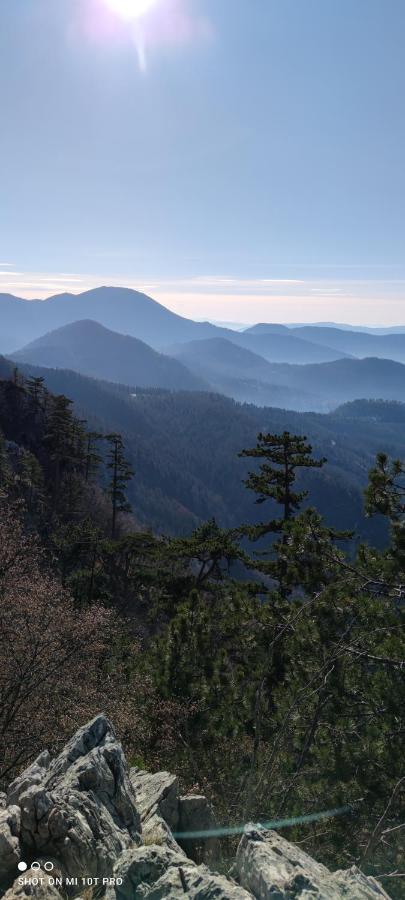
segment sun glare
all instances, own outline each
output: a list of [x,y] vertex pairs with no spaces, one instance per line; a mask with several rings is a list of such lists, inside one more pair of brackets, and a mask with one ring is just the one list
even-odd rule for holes
[[157,4],[158,0],[105,0],[107,6],[115,13],[122,18],[128,20],[134,20],[142,17]]

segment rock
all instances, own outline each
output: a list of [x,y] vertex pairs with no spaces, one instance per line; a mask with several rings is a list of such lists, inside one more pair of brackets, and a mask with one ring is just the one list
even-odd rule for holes
[[140,814],[142,823],[146,822],[149,818],[157,813],[163,818],[171,830],[176,830],[179,820],[179,789],[178,778],[165,771],[153,774],[133,767],[130,771],[130,779],[135,795],[137,808]]
[[125,852],[114,868],[114,876],[122,879],[123,884],[107,891],[106,900],[132,900],[142,898],[149,900],[160,900],[167,897],[173,900],[187,896],[196,900],[246,900],[251,900],[252,895],[223,876],[211,873],[205,866],[198,866],[183,855],[164,847],[152,846],[142,846]]
[[44,751],[23,773],[10,784],[7,792],[6,799],[8,805],[18,803],[20,795],[34,785],[42,782],[51,762],[51,758],[48,751]]
[[[214,813],[210,803],[205,796],[189,794],[179,798],[179,810],[178,839],[180,846],[184,848],[188,856],[198,862],[205,861],[213,856],[218,845],[217,841],[214,835],[210,837],[205,833],[215,831],[216,825]],[[200,833],[200,837],[194,836]]]
[[171,831],[177,827],[179,819],[179,787],[177,777],[167,772],[161,772],[153,774],[132,767],[130,771],[130,779],[135,795],[135,802],[141,818],[143,840],[149,844],[164,845],[181,854],[181,850]]
[[112,724],[101,714],[76,733],[58,757],[51,762],[43,755],[10,786],[8,796],[17,799],[21,810],[21,841],[27,856],[46,854],[57,859],[65,873],[72,877],[85,875],[99,877],[110,875],[115,861],[124,850],[140,840],[140,818],[135,806],[135,797],[130,782],[122,749],[116,738]]
[[307,900],[312,897],[322,900],[376,900],[389,900],[388,895],[375,879],[367,877],[356,868],[332,873],[323,865],[316,862],[301,849],[285,840],[273,831],[259,830],[253,826],[247,826],[245,833],[238,847],[234,871],[238,881],[258,900]]
[[0,810],[0,883],[5,882],[15,874],[17,864],[21,858],[19,835],[20,833],[20,808],[14,805]]
[[[202,862],[215,851],[216,842],[212,839],[185,837],[190,833],[210,830],[215,828],[215,820],[212,808],[205,797],[198,795],[179,796],[179,787],[178,778],[165,771],[154,774],[133,767],[130,771],[130,780],[135,793],[137,808],[140,814],[144,839],[148,843],[164,844],[175,851],[180,852],[183,846],[188,857],[198,862]],[[179,833],[179,844],[175,841]]]
[[155,814],[148,819],[142,826],[142,839],[144,844],[151,845],[164,845],[183,856],[186,855],[179,844],[178,844],[169,827],[163,818],[159,814]]
[[37,870],[28,869],[25,873],[16,880],[11,888],[6,893],[3,897],[3,900],[20,900],[27,897],[34,897],[40,900],[61,900],[62,895],[55,886],[49,883],[49,879],[43,872],[39,879]]

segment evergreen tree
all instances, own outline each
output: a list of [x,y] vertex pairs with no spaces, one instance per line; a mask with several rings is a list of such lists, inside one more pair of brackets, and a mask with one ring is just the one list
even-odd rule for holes
[[34,405],[35,409],[43,408],[43,403],[45,390],[44,385],[44,378],[36,376],[29,376],[25,382],[25,388]]
[[[378,453],[376,463],[369,473],[369,481],[365,494],[365,507],[367,515],[371,516],[378,515],[386,517],[389,524],[391,539],[390,544],[383,556],[384,562],[384,570],[385,590],[390,585],[390,591],[397,584],[401,602],[404,594],[402,583],[405,570],[405,467],[402,461],[398,459],[390,460],[386,454]],[[362,563],[371,572],[376,568],[372,555],[364,545],[361,549]]]
[[135,473],[125,457],[123,440],[120,434],[116,433],[111,433],[105,437],[110,446],[107,457],[107,467],[110,471],[110,478],[108,490],[112,506],[111,533],[112,540],[116,537],[117,514],[120,512],[129,512],[131,508],[125,493],[128,483]]
[[75,433],[72,411],[72,401],[61,395],[52,397],[48,413],[44,443],[47,448],[52,465],[55,493],[59,490],[62,478],[67,469],[71,468],[75,459],[75,447],[74,443]]
[[93,431],[88,431],[86,434],[85,459],[85,468],[84,473],[86,482],[92,480],[96,475],[100,465],[102,457],[98,451],[97,446],[102,437],[101,433]]
[[44,504],[44,480],[42,468],[36,456],[29,451],[24,449],[19,460],[18,469],[18,480],[29,512],[40,511]]
[[4,436],[0,430],[0,490],[4,495],[8,492],[11,482],[11,471]]
[[248,478],[243,483],[256,494],[256,505],[271,501],[281,507],[281,515],[256,525],[244,526],[242,530],[253,541],[258,541],[271,534],[279,535],[280,539],[272,545],[274,560],[263,560],[255,564],[255,568],[270,576],[279,582],[281,594],[286,593],[286,586],[288,567],[283,551],[288,543],[288,532],[290,523],[294,518],[308,492],[295,489],[297,472],[302,469],[323,467],[325,459],[315,460],[312,455],[312,449],[305,436],[294,435],[285,430],[281,435],[259,433],[256,447],[243,450],[238,456],[262,460],[259,471],[249,472]]

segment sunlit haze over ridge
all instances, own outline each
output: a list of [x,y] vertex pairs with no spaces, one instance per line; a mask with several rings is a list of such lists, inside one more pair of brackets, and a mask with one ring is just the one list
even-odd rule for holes
[[32,300],[65,291],[77,293],[102,284],[121,285],[140,289],[173,310],[192,318],[251,323],[258,321],[289,322],[331,321],[370,325],[405,324],[404,202],[405,192],[402,40],[405,18],[403,0],[383,4],[380,0],[316,0],[300,3],[295,0],[63,0],[22,0],[3,4],[0,15],[0,99],[2,108],[0,223],[0,291]]

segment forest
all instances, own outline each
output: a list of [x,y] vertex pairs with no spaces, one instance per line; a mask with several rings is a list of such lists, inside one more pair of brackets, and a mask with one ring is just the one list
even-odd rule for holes
[[[328,473],[327,453],[312,447],[304,429],[287,430],[280,410],[277,428],[262,430],[249,406],[250,425],[234,453],[227,441],[220,451],[245,498],[236,508],[242,517],[231,522],[218,515],[218,502],[209,509],[208,492],[191,528],[166,531],[148,527],[136,508],[137,463],[124,429],[84,421],[68,396],[47,386],[42,375],[3,367],[0,392],[0,789],[44,747],[56,752],[74,729],[101,710],[112,716],[131,764],[180,772],[185,787],[198,787],[213,800],[219,821],[227,826],[291,818],[287,836],[330,866],[357,864],[381,881],[395,898],[404,896],[402,879],[404,800],[403,762],[405,689],[404,670],[405,467],[388,446],[370,464],[364,496],[364,522],[385,523],[365,539],[326,514],[318,500]],[[402,406],[385,404],[381,412],[360,402],[338,411],[342,430],[348,421],[385,416],[395,429],[404,427]],[[153,415],[172,415],[176,401],[151,391]],[[231,855],[230,838],[220,845],[224,859]],[[124,413],[130,401],[113,387]],[[203,403],[220,405],[220,398],[207,394]],[[242,407],[235,406],[237,439]],[[300,817],[313,814],[314,821],[302,824]],[[162,439],[160,449],[163,461],[168,448]],[[295,424],[309,421],[296,414]]]

